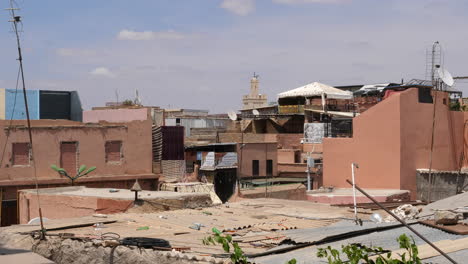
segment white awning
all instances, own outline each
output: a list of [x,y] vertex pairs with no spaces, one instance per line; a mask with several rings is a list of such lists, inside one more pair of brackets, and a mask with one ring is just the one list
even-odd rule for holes
[[355,117],[361,115],[358,113],[349,112],[331,111],[327,111],[311,109],[305,109],[305,111],[311,111],[311,112],[327,114],[332,115],[344,117]]
[[297,97],[306,97],[321,96],[323,93],[327,98],[334,99],[352,99],[353,96],[351,92],[338,89],[328,85],[316,82],[314,82],[304,86],[284,92],[278,94],[278,98]]

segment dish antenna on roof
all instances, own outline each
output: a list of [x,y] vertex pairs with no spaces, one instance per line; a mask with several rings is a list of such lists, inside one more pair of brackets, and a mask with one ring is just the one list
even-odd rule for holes
[[442,68],[438,68],[438,74],[441,80],[448,86],[453,86],[454,82],[454,80],[452,76],[446,69]]
[[236,115],[235,111],[231,111],[233,110],[229,111],[228,110],[228,114],[227,112],[229,118],[233,121],[236,121],[237,119],[237,113]]
[[257,116],[260,115],[259,111],[257,109],[253,109],[252,111],[253,115]]

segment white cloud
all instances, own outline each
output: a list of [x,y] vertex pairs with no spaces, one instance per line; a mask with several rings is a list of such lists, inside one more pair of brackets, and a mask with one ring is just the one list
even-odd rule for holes
[[225,9],[232,13],[233,13],[240,16],[245,16],[255,11],[255,1],[253,0],[223,0],[220,7]]
[[346,2],[348,2],[351,0],[272,0],[274,3],[291,5],[300,4],[313,4],[311,3],[320,4],[334,4]]
[[113,78],[117,76],[107,68],[105,67],[99,67],[90,72],[93,75],[98,76],[102,76],[110,78]]
[[117,36],[118,40],[149,40],[160,39],[173,40],[177,40],[185,38],[185,35],[182,34],[171,30],[167,31],[156,32],[152,31],[136,31],[124,29],[119,32]]
[[76,56],[83,57],[87,57],[96,55],[96,51],[87,49],[82,49],[64,48],[60,48],[56,50],[57,55],[64,57],[72,57]]

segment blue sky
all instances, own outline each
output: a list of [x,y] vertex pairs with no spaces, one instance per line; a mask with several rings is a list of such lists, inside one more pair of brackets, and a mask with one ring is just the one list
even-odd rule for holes
[[[133,98],[135,89],[139,90],[144,104],[165,107],[199,108],[219,112],[240,108],[242,95],[248,93],[250,78],[254,71],[260,75],[260,90],[268,95],[269,101],[275,101],[277,93],[315,81],[333,85],[397,82],[403,79],[424,78],[426,49],[438,39],[444,48],[445,66],[454,75],[468,75],[466,44],[468,40],[468,1],[454,0],[205,0],[122,0],[102,1],[17,0],[24,23],[22,36],[27,84],[30,89],[79,90],[85,109],[102,105],[107,101],[115,101],[117,90],[120,99]],[[2,11],[0,15],[0,87],[13,89],[17,71],[15,37],[10,31],[8,12]],[[466,84],[459,82],[457,87],[468,93]],[[2,0],[0,4],[1,9],[8,7],[10,1]]]

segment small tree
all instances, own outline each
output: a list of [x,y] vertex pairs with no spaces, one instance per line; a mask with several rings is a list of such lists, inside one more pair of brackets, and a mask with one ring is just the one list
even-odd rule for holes
[[51,165],[51,168],[59,173],[59,174],[68,178],[71,180],[71,185],[74,186],[74,181],[81,177],[86,175],[90,173],[96,169],[94,166],[87,169],[86,165],[81,165],[76,175],[73,177],[70,176],[65,169],[57,167],[56,165]]
[[134,102],[132,100],[128,99],[125,100],[121,103],[126,106],[133,106],[134,104]]

